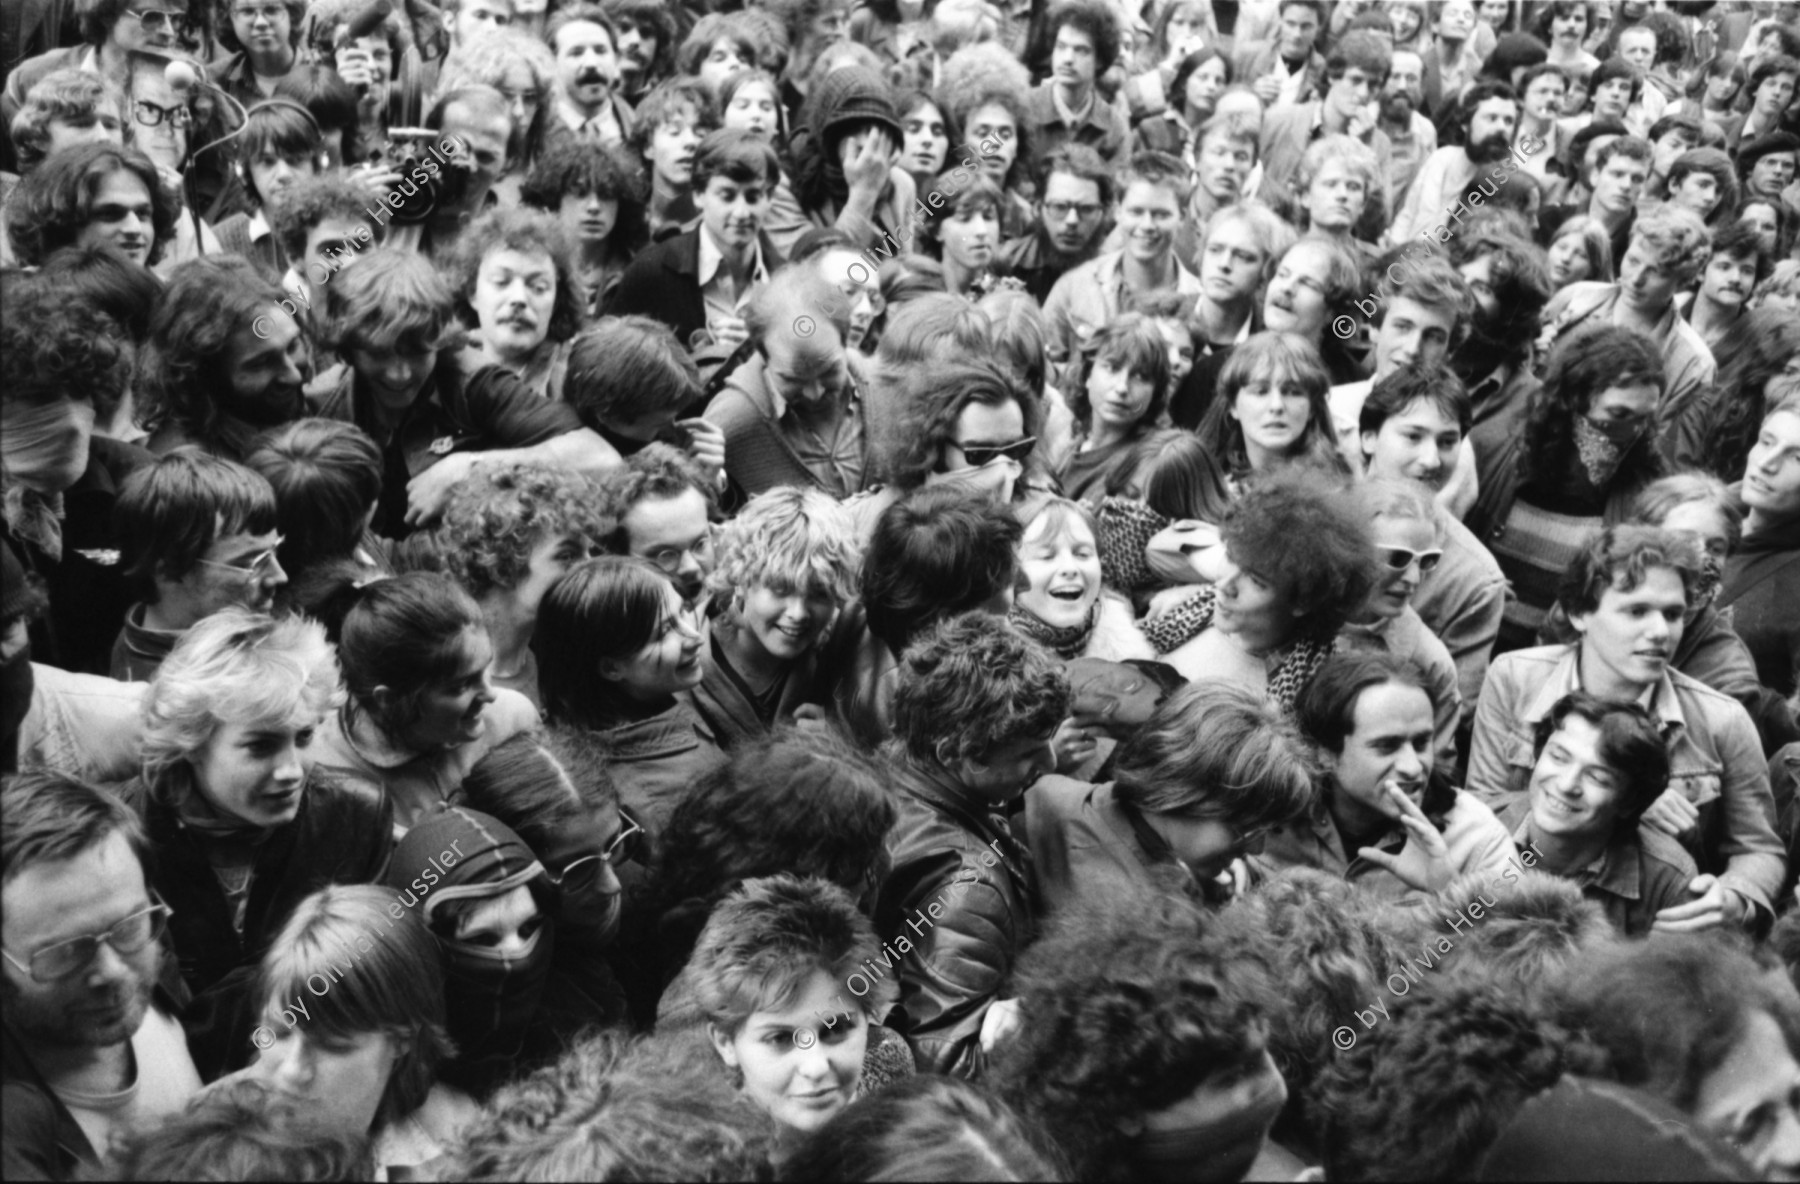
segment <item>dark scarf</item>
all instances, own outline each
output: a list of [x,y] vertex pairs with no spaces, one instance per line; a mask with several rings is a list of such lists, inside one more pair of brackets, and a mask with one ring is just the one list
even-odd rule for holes
[[1060,627],[1051,625],[1016,603],[1010,611],[1008,621],[1016,631],[1044,646],[1065,661],[1081,656],[1093,634],[1097,623],[1100,603],[1097,598],[1081,625]]
[[[1336,639],[1303,636],[1265,656],[1268,673],[1267,697],[1285,712],[1291,713],[1299,694],[1310,682],[1324,662],[1334,652]],[[1195,587],[1194,593],[1153,623],[1145,625],[1143,631],[1160,655],[1168,653],[1200,634],[1212,623],[1218,592],[1213,584]]]

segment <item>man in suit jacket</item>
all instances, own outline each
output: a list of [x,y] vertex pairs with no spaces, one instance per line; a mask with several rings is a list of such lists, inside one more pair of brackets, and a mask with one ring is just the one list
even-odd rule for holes
[[694,190],[702,218],[699,227],[653,246],[638,255],[624,275],[604,310],[609,315],[643,314],[670,326],[691,351],[710,346],[733,350],[749,336],[742,315],[754,288],[785,262],[762,229],[779,175],[779,161],[766,141],[739,129],[711,131],[697,149],[692,171]]
[[1249,82],[1257,97],[1267,106],[1305,102],[1311,98],[1324,76],[1325,60],[1313,46],[1324,22],[1323,5],[1314,0],[1283,0],[1279,8],[1280,21],[1274,41],[1249,43],[1240,47],[1233,63],[1234,77]]

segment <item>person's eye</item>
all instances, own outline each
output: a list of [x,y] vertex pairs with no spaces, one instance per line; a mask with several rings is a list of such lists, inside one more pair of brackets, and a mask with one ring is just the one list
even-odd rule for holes
[[305,728],[296,733],[294,737],[294,745],[298,748],[306,748],[310,746],[315,736],[315,728]]

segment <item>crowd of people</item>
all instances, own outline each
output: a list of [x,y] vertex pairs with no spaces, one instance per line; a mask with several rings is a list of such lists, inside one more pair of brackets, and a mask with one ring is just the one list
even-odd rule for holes
[[0,1171],[14,1180],[1651,1180],[1800,1177],[1800,4],[1758,0],[299,0],[8,0],[0,17],[0,948]]

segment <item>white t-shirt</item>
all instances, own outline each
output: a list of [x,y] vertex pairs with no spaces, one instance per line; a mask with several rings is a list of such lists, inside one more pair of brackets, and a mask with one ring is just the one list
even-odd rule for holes
[[70,1111],[100,1159],[106,1162],[114,1135],[135,1125],[178,1112],[202,1086],[189,1052],[185,1035],[178,1022],[152,1006],[130,1043],[134,1065],[133,1080],[125,1089],[101,1095],[55,1088],[55,1095]]

